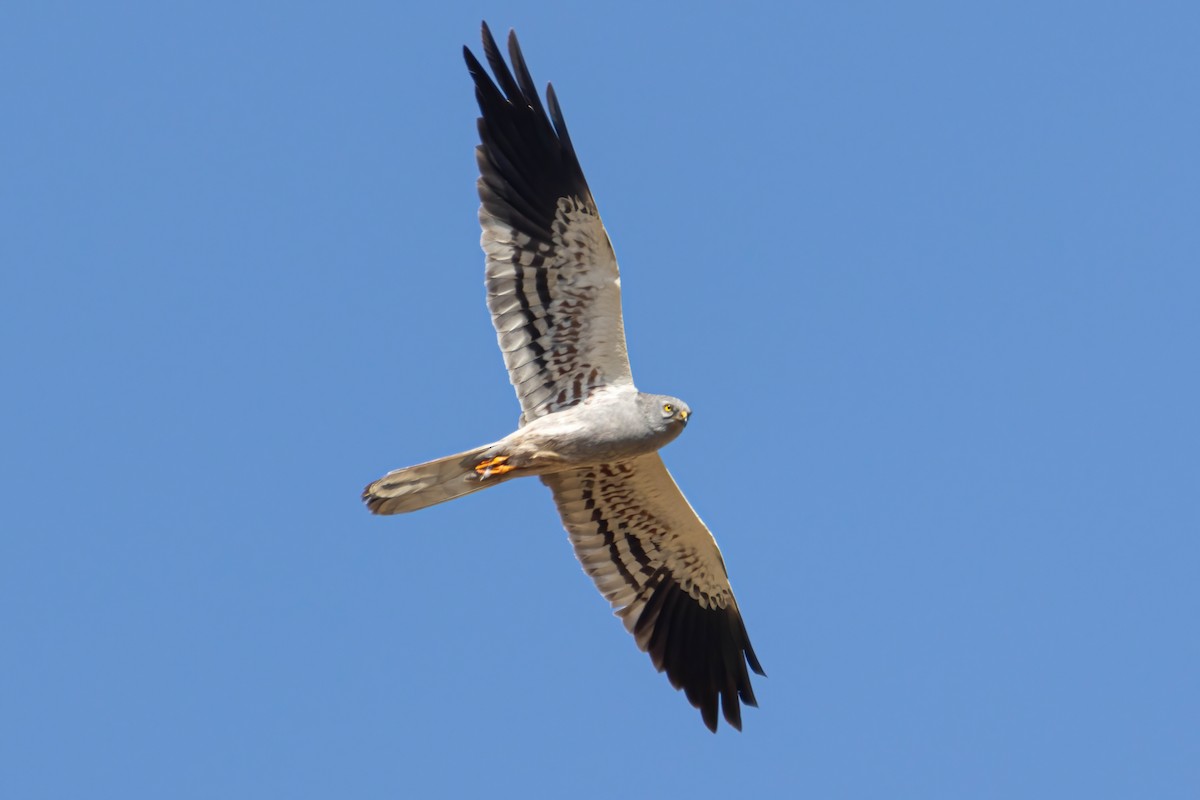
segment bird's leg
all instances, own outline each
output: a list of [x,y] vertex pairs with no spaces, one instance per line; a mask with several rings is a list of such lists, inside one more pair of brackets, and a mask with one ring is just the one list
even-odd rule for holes
[[507,456],[498,456],[491,459],[480,462],[474,469],[481,479],[485,479],[494,475],[500,475],[517,468],[515,466],[505,463],[509,460]]

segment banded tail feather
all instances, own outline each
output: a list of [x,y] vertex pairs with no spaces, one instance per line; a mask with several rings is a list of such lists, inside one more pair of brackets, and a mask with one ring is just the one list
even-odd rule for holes
[[493,444],[488,445],[413,466],[392,471],[365,487],[362,498],[372,513],[382,515],[407,513],[451,500],[504,482],[514,476],[499,474],[483,476],[475,469],[484,459],[483,455]]

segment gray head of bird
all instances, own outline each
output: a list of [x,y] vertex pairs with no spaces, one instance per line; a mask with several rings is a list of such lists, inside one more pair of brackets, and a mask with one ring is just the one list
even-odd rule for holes
[[642,394],[639,399],[646,418],[652,429],[663,432],[671,431],[677,435],[687,423],[691,414],[689,406],[680,399],[666,395]]

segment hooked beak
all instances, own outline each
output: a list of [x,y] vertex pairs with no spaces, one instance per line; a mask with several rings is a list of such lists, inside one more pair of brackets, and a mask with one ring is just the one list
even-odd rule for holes
[[685,410],[681,410],[677,413],[680,419],[684,424],[686,424],[690,415],[690,412]]

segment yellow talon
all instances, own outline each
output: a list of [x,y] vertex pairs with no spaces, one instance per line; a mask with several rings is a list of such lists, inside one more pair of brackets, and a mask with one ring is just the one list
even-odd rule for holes
[[507,464],[508,456],[498,456],[489,460],[481,462],[474,468],[475,472],[484,478],[494,475],[498,475],[506,473],[516,468],[516,467]]

